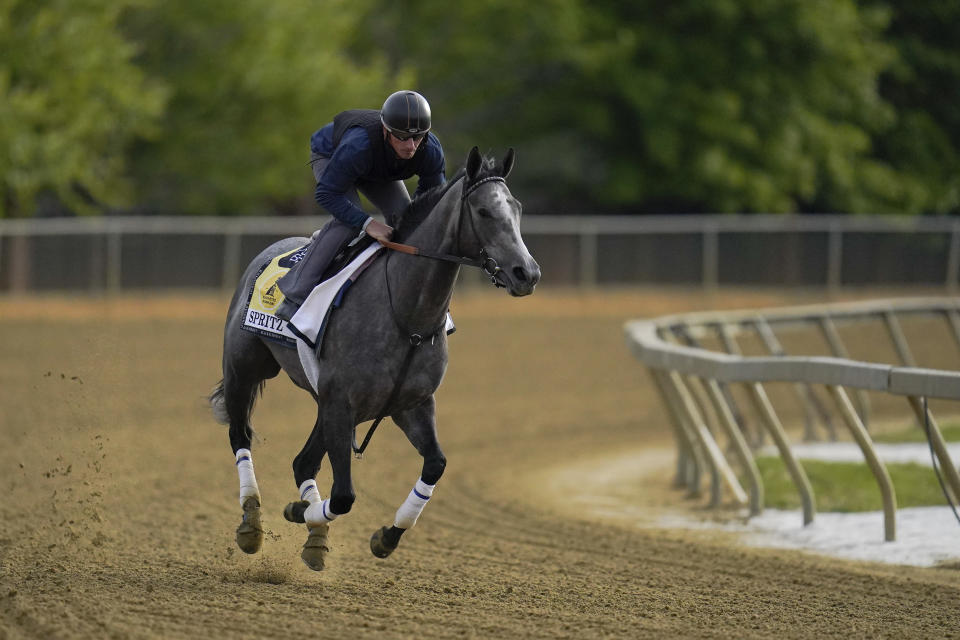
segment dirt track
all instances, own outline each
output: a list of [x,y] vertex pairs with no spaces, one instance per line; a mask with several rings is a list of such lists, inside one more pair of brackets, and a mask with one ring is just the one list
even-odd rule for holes
[[[457,299],[453,310],[459,331],[451,339],[451,365],[438,397],[441,440],[450,464],[418,526],[405,535],[399,550],[384,562],[371,556],[367,541],[373,530],[388,522],[419,474],[420,460],[396,429],[382,428],[354,472],[358,498],[353,511],[332,525],[328,570],[313,574],[298,559],[306,531],[283,520],[280,510],[296,495],[289,466],[314,421],[310,399],[284,379],[271,380],[253,418],[261,438],[253,449],[268,533],[262,553],[246,557],[232,540],[239,517],[236,474],[225,429],[212,421],[203,398],[219,377],[220,329],[226,302],[218,299],[124,300],[98,306],[85,301],[0,299],[0,638],[483,637],[960,637],[960,571],[859,564],[787,552],[740,548],[727,539],[643,530],[621,521],[590,522],[576,508],[597,487],[609,492],[610,477],[631,453],[649,473],[628,473],[613,497],[647,505],[684,504],[670,488],[672,458],[668,428],[643,370],[628,355],[621,332],[623,319],[691,309],[776,305],[785,301],[758,294],[706,299],[698,294],[664,296],[656,292],[625,292],[601,297],[539,294],[524,300],[476,295]],[[331,478],[325,465],[317,481],[325,494]]]

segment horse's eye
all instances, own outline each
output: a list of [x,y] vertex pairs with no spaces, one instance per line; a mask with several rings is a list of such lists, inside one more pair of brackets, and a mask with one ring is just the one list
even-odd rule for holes
[[491,217],[491,214],[489,210],[485,208],[482,207],[477,210],[478,215],[482,217]]

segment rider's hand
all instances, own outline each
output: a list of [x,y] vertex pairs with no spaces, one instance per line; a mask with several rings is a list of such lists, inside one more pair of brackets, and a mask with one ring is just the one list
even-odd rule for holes
[[374,219],[373,218],[366,228],[366,233],[379,242],[382,243],[390,240],[393,233],[393,228]]

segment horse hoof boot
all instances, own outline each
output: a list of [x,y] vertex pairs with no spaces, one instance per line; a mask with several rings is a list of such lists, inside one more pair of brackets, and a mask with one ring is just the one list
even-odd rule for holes
[[325,523],[309,529],[309,534],[301,553],[301,557],[304,563],[311,569],[315,571],[320,571],[324,569],[325,563],[325,556],[330,551],[327,545],[328,525]]
[[374,556],[378,558],[386,558],[398,547],[399,539],[391,542],[389,534],[390,532],[389,527],[383,526],[372,535],[370,541],[370,547]]
[[243,519],[236,532],[236,540],[239,547],[242,551],[249,554],[253,554],[259,551],[262,545],[263,539],[263,531],[261,523],[260,502],[258,498],[254,497],[247,497],[243,503]]
[[283,512],[283,516],[287,521],[295,523],[304,524],[305,520],[304,512],[309,507],[310,503],[306,501],[289,502],[286,506]]

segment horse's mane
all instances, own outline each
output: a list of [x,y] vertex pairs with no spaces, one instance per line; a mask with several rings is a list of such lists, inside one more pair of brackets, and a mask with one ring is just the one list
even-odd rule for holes
[[[412,200],[400,215],[396,225],[394,241],[403,242],[429,214],[447,192],[451,188],[459,181],[466,178],[466,170],[461,167],[450,180],[443,184],[434,187],[420,194]],[[474,181],[493,175],[497,175],[497,170],[494,159],[484,158],[477,176]]]

